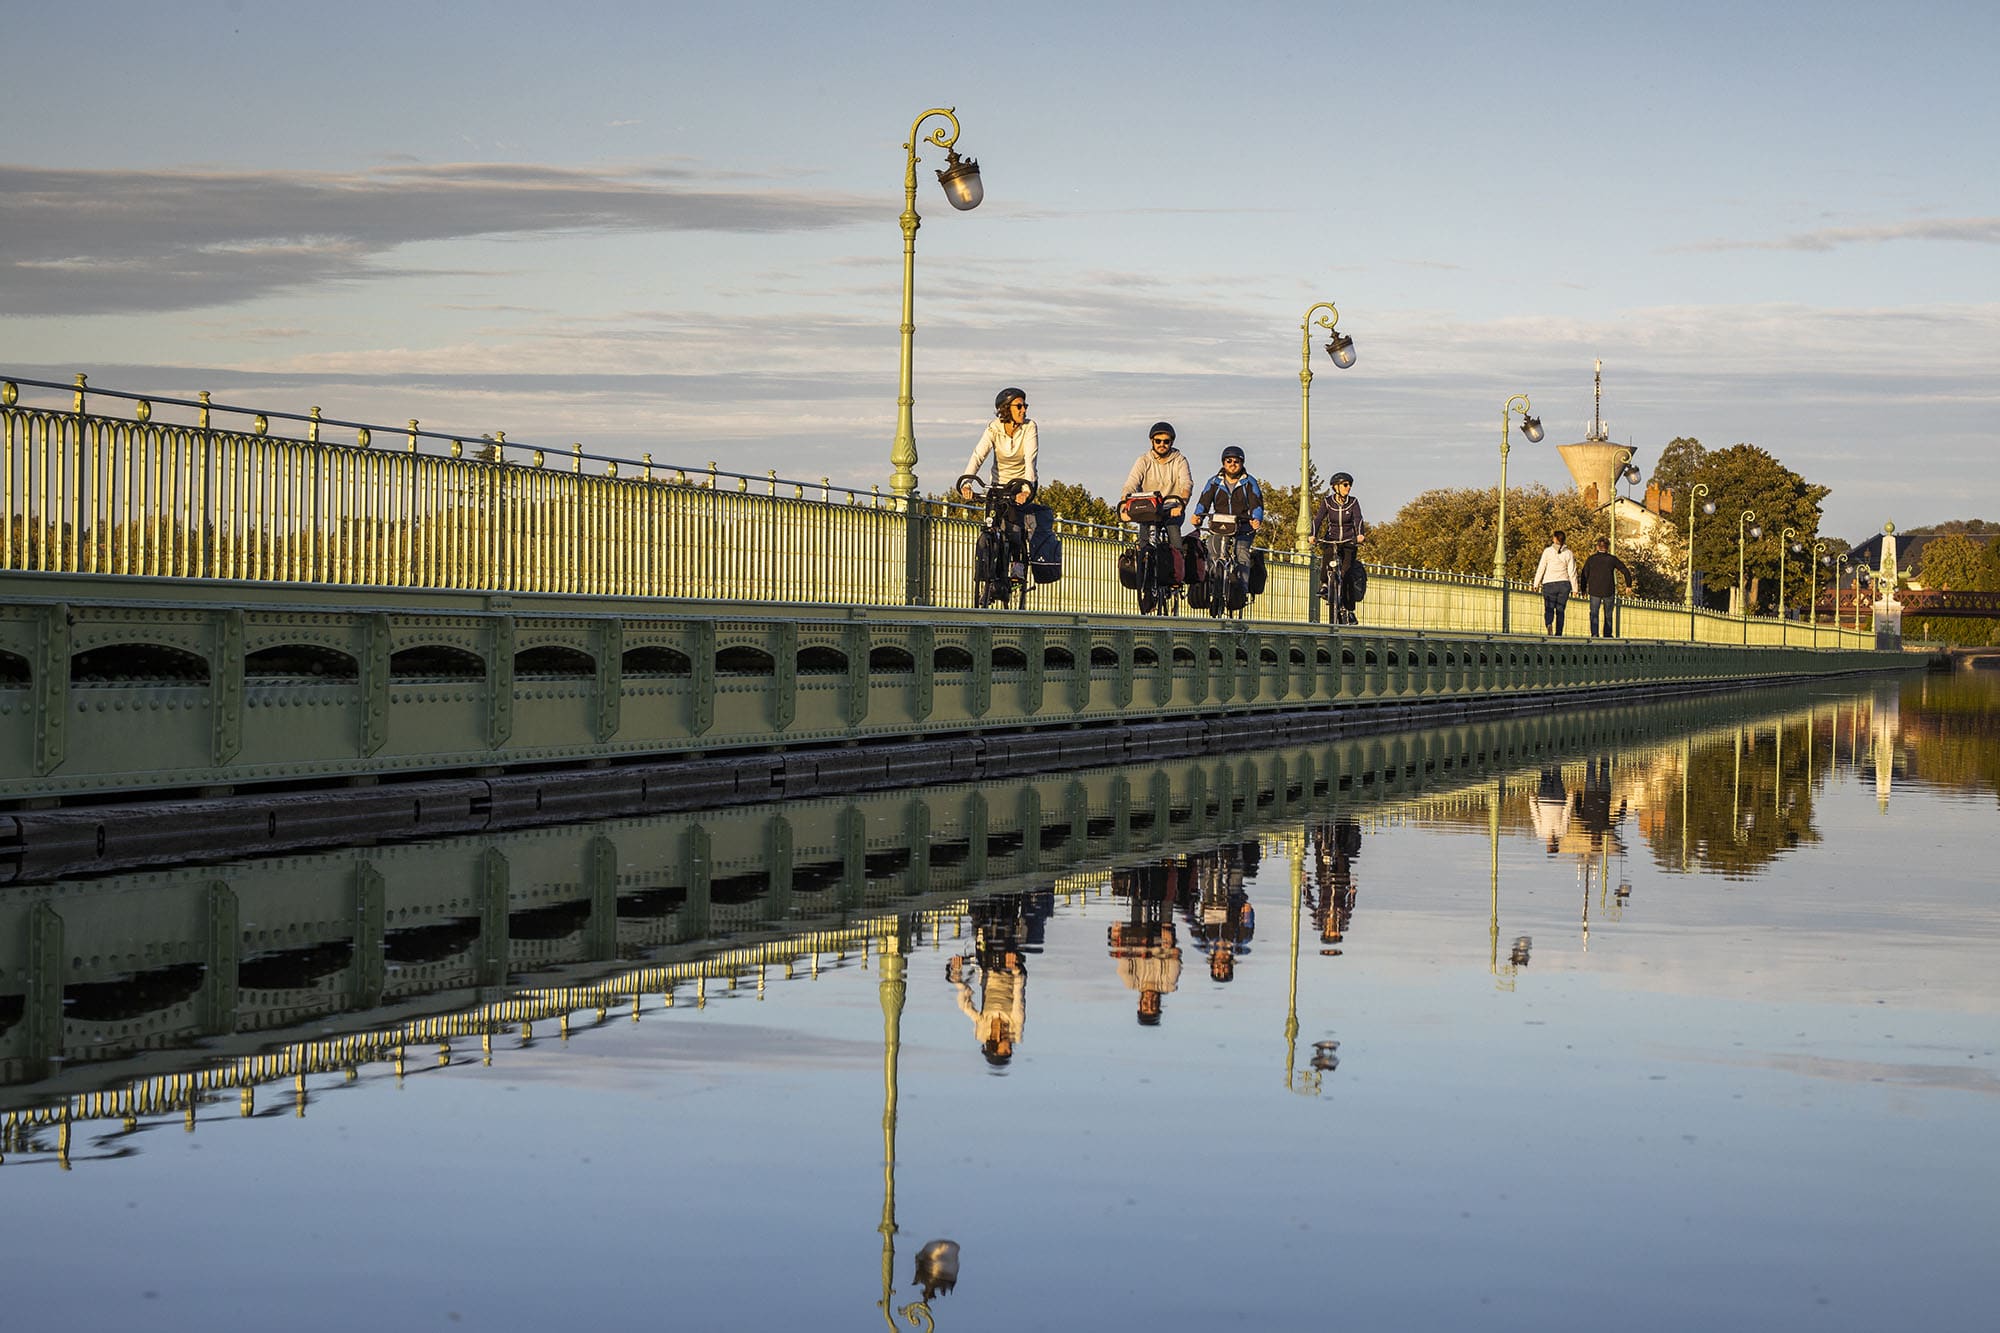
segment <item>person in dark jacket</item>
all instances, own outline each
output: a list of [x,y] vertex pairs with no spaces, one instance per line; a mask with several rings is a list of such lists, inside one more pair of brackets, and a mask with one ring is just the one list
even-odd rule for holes
[[1589,599],[1590,634],[1594,637],[1617,637],[1617,578],[1622,575],[1627,593],[1633,586],[1633,572],[1622,560],[1610,552],[1606,538],[1598,537],[1595,543],[1595,552],[1584,561],[1580,572],[1584,591]]
[[1356,623],[1354,596],[1358,545],[1366,539],[1366,527],[1359,504],[1351,495],[1353,480],[1349,472],[1336,472],[1331,480],[1331,493],[1319,503],[1314,517],[1313,535],[1322,557],[1322,583],[1331,604],[1329,623],[1340,625]]
[[1219,472],[1207,482],[1187,516],[1197,530],[1202,529],[1206,520],[1215,515],[1229,516],[1235,520],[1228,535],[1220,535],[1212,523],[1204,535],[1210,560],[1219,563],[1224,559],[1224,542],[1233,542],[1239,580],[1247,579],[1255,533],[1264,522],[1262,486],[1247,471],[1244,450],[1232,444],[1223,449]]

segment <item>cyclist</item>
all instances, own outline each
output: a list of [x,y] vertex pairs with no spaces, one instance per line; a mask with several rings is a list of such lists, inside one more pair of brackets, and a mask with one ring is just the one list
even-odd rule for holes
[[[1186,457],[1175,448],[1176,432],[1171,423],[1160,420],[1149,429],[1149,449],[1138,457],[1129,473],[1120,497],[1119,514],[1139,524],[1141,547],[1161,548],[1177,537],[1186,504],[1193,491],[1191,470]],[[1156,583],[1173,582],[1172,575],[1160,572],[1170,567],[1171,556],[1154,549],[1144,553]],[[1141,510],[1152,517],[1135,516],[1129,503],[1134,496],[1159,496],[1158,502]],[[1149,594],[1142,588],[1141,597],[1142,612],[1154,609],[1145,605]],[[1153,595],[1155,607],[1159,604],[1157,591]]]
[[1168,421],[1154,423],[1149,432],[1149,448],[1136,460],[1128,474],[1120,499],[1120,512],[1124,511],[1126,501],[1136,494],[1154,494],[1162,497],[1160,523],[1179,521],[1186,503],[1193,492],[1191,469],[1186,457],[1176,449],[1176,430]]
[[1334,624],[1354,624],[1354,577],[1359,545],[1366,539],[1366,527],[1359,504],[1351,495],[1352,475],[1342,470],[1331,478],[1332,493],[1320,502],[1314,517],[1313,534],[1322,556],[1322,583],[1331,607],[1330,621]]
[[[995,397],[995,420],[988,424],[962,472],[977,477],[989,456],[992,460],[992,481],[995,489],[1004,489],[1014,496],[1016,516],[1023,520],[1029,534],[1052,519],[1052,512],[1032,501],[1038,485],[1036,463],[1038,448],[1036,424],[1027,417],[1028,406],[1024,390],[1012,386],[1002,389]],[[977,499],[969,486],[960,485],[962,499]],[[1027,490],[1012,484],[1022,481],[1029,483]]]
[[1226,546],[1232,544],[1238,579],[1247,583],[1254,533],[1261,528],[1264,517],[1262,487],[1246,470],[1244,450],[1232,444],[1222,451],[1219,472],[1206,483],[1188,515],[1197,530],[1207,518],[1230,516],[1229,533],[1220,532],[1212,521],[1204,538],[1212,565],[1220,566],[1226,557]]

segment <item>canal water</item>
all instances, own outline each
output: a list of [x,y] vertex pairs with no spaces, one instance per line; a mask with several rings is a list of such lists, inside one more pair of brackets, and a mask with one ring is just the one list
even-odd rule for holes
[[[1215,1329],[1332,1321],[1367,1330],[1990,1327],[2000,1198],[2000,673],[1917,674],[1497,723],[965,790],[905,793],[0,888],[0,1247],[10,1272],[9,1326],[545,1329],[577,1326]],[[956,1287],[918,1285],[919,1255],[956,1245]]]

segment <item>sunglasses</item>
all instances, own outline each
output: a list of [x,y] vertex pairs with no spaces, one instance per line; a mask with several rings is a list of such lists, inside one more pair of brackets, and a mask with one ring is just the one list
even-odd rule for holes
[[1153,437],[1151,443],[1155,445],[1171,445],[1175,441],[1170,437]]

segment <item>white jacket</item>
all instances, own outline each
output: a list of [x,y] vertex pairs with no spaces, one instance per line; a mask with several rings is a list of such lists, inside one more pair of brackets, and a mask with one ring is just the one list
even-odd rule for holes
[[1580,576],[1573,551],[1566,545],[1559,548],[1552,542],[1542,553],[1532,582],[1538,588],[1548,583],[1567,582],[1574,592],[1580,585]]

